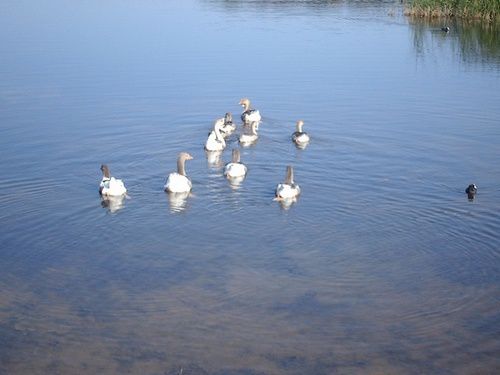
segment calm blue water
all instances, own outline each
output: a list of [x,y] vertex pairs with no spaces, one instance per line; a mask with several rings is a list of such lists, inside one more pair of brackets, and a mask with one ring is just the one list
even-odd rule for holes
[[[418,22],[402,17],[399,2],[361,1],[90,1],[82,2],[21,0],[0,2],[0,374],[176,374],[493,373],[500,371],[500,168],[500,52],[497,26],[451,24],[451,33],[440,33],[441,22]],[[263,115],[257,144],[240,152],[250,171],[237,190],[222,177],[222,167],[238,144],[233,136],[219,163],[208,163],[203,146],[213,121],[229,110],[239,119],[241,97],[249,97]],[[193,194],[184,202],[171,202],[162,188],[181,150],[195,156],[186,166],[193,183]],[[109,165],[113,175],[125,181],[130,198],[105,204],[98,195],[101,162]],[[273,200],[275,185],[283,180],[287,164],[292,164],[303,195],[287,210]],[[299,118],[312,139],[305,151],[295,148],[289,138]],[[480,187],[475,201],[468,201],[463,189],[473,181]]]

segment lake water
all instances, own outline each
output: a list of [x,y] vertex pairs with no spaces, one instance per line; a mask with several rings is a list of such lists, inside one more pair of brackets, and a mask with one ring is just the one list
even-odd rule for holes
[[[0,3],[0,373],[4,374],[344,374],[499,373],[500,367],[500,45],[498,27],[450,22],[451,32],[440,32],[443,22],[414,21],[403,16],[400,2],[362,1],[94,1],[76,2],[19,0]],[[214,120],[230,110],[239,121],[239,99],[248,96],[263,115],[257,144],[240,152],[250,171],[237,190],[222,177],[222,167],[238,144],[233,136],[219,163],[209,163],[202,145]],[[193,182],[193,194],[184,202],[171,201],[162,188],[180,150],[194,155],[186,169]],[[115,176],[124,179],[130,199],[105,203],[98,194],[101,163],[107,163]],[[273,199],[275,185],[283,180],[289,163],[303,192],[292,207],[283,207]],[[312,139],[306,150],[297,149],[289,139],[299,118]],[[470,202],[463,190],[470,182],[479,185],[476,199]]]

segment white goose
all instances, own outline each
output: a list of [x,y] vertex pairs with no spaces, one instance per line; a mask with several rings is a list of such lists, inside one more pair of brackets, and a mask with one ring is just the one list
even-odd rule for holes
[[258,125],[258,122],[252,122],[250,126],[250,131],[249,135],[244,133],[240,135],[239,141],[243,146],[250,145],[254,143],[258,140],[258,135],[256,130]]
[[223,137],[225,138],[229,136],[236,130],[236,126],[233,122],[232,117],[232,115],[229,111],[222,120],[223,120],[223,124],[221,127],[220,131]]
[[244,164],[240,162],[240,151],[237,149],[233,149],[232,152],[232,162],[226,164],[224,171],[224,175],[228,178],[236,178],[243,177],[245,176],[247,172],[247,168]]
[[224,124],[224,119],[219,119],[215,121],[213,130],[210,133],[206,142],[205,147],[206,151],[222,151],[226,147],[226,143],[221,133],[221,129]]
[[175,193],[187,193],[191,191],[192,185],[191,180],[186,176],[185,165],[185,160],[192,160],[193,158],[189,153],[185,152],[181,152],[178,156],[177,165],[177,172],[173,172],[169,174],[167,181],[164,187],[165,191]]
[[127,191],[122,180],[111,177],[109,169],[107,165],[103,164],[100,168],[103,174],[102,181],[101,179],[99,190],[100,194],[104,196],[120,196],[125,195]]
[[275,195],[276,195],[276,199],[281,200],[292,200],[296,198],[300,193],[300,189],[299,185],[294,182],[293,170],[292,166],[287,166],[287,173],[286,178],[284,182],[277,185]]
[[303,120],[298,120],[296,124],[296,130],[292,135],[292,139],[296,144],[298,147],[304,146],[310,141],[310,137],[307,133],[303,131],[303,124],[304,124]]
[[259,111],[250,107],[250,101],[248,98],[244,98],[240,100],[239,104],[243,107],[244,111],[242,112],[241,117],[242,121],[246,124],[253,122],[260,122],[261,120],[261,116]]

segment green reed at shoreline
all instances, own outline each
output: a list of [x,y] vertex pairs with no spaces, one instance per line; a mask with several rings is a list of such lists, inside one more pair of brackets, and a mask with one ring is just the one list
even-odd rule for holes
[[433,17],[455,17],[468,18],[483,19],[491,21],[500,21],[500,0],[410,0],[405,11],[405,14],[410,16]]

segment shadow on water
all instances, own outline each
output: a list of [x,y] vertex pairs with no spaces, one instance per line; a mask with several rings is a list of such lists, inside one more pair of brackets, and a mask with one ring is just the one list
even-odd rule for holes
[[[413,42],[417,55],[422,56],[426,55],[432,46],[441,46],[446,41],[450,43],[450,47],[453,51],[458,53],[464,63],[473,64],[477,63],[492,64],[500,65],[500,24],[493,22],[491,23],[478,20],[444,19],[434,18],[409,17],[408,19],[412,34]],[[441,28],[447,26],[451,29],[449,32],[442,31]]]

